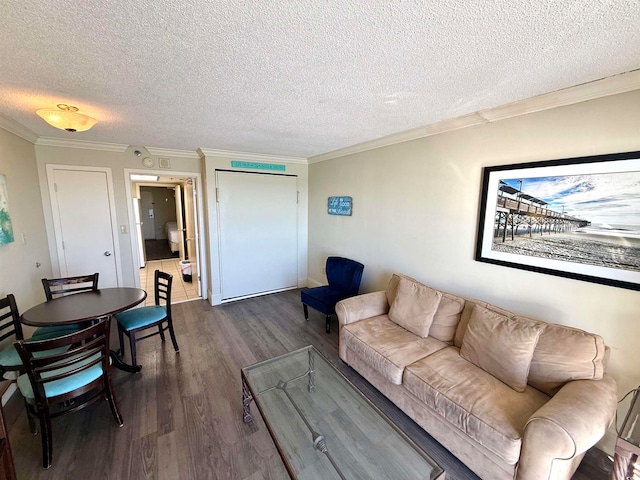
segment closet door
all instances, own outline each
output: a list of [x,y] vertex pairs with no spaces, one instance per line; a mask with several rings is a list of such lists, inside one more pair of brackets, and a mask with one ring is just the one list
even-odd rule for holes
[[119,251],[116,235],[117,229],[111,170],[104,168],[66,166],[48,164],[47,169],[60,276],[72,276],[92,274],[96,272],[100,273],[99,284],[100,288],[119,286]]
[[226,300],[297,287],[297,180],[296,176],[217,171],[217,187],[222,301]]

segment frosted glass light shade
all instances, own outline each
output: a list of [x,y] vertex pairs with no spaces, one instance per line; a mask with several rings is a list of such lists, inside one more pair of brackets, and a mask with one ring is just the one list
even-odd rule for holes
[[71,132],[84,131],[89,130],[98,120],[83,114],[78,113],[78,108],[64,104],[58,104],[58,109],[40,109],[35,112],[48,123],[57,128]]

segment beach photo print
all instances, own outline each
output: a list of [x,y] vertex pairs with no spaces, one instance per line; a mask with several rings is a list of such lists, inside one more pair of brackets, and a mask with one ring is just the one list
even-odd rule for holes
[[640,152],[623,153],[490,167],[484,167],[475,260],[635,290],[640,290]]

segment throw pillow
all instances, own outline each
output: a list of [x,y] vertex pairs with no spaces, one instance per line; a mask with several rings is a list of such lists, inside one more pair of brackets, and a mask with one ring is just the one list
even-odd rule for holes
[[419,336],[424,338],[428,336],[430,327],[442,296],[441,293],[428,287],[412,281],[401,276],[398,283],[397,293],[389,312],[389,319],[406,329]]
[[568,381],[584,379],[601,380],[604,373],[604,360],[606,348],[602,337],[578,329],[556,324],[541,324],[543,331],[538,342],[533,355],[529,374],[528,383],[535,388],[552,396]]
[[518,392],[523,392],[527,384],[527,379],[534,350],[543,329],[534,322],[514,318],[510,319],[501,314],[476,305],[473,310],[462,343],[460,355],[467,360],[491,374]]

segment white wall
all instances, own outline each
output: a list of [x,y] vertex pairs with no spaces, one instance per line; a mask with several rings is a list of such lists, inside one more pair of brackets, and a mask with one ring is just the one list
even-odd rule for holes
[[[10,213],[14,232],[15,242],[0,246],[0,297],[4,297],[9,293],[13,293],[21,312],[45,300],[41,279],[51,276],[52,272],[39,187],[34,146],[29,142],[5,130],[0,127],[0,172],[6,176]],[[26,244],[21,240],[24,233],[26,240]]]
[[[518,313],[546,321],[569,325],[602,335],[612,351],[608,372],[618,381],[619,397],[640,383],[640,349],[637,345],[640,335],[640,292],[633,291],[477,262],[473,260],[478,216],[482,167],[533,161],[640,150],[640,90],[578,104],[459,130],[312,164],[309,168],[309,274],[310,282],[324,282],[322,268],[328,255],[342,255],[365,263],[362,292],[384,289],[392,273],[399,272],[412,276],[433,287],[463,296],[482,299]],[[353,217],[328,216],[327,196],[353,196]],[[612,451],[612,430],[601,446]]]
[[[40,189],[42,193],[42,200],[39,204],[43,206],[45,224],[49,233],[49,249],[55,254],[51,259],[51,263],[54,274],[59,272],[58,260],[55,256],[56,251],[49,191],[46,175],[46,164],[77,165],[99,167],[107,167],[111,169],[114,185],[117,225],[126,225],[127,233],[118,233],[121,260],[122,286],[135,286],[138,272],[134,267],[129,216],[126,192],[125,179],[126,175],[124,170],[134,169],[144,173],[150,171],[141,166],[141,158],[133,154],[134,150],[144,150],[144,148],[132,146],[123,152],[53,146],[35,145]],[[201,163],[194,151],[193,158],[170,157],[171,167],[166,173],[173,171],[199,173]],[[154,165],[158,164],[157,159],[151,155],[144,154],[154,158]],[[154,174],[159,170],[153,169]]]

